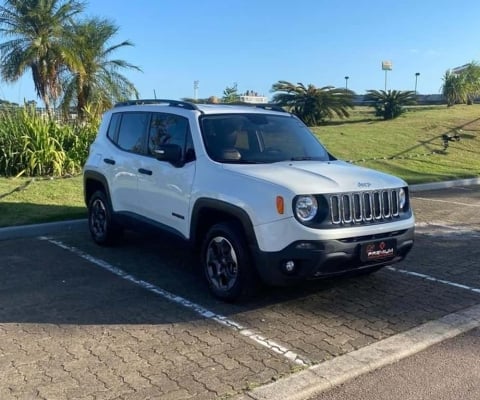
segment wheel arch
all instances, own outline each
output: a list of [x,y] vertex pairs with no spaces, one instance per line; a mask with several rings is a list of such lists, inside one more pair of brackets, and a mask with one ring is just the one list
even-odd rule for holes
[[214,225],[221,222],[233,222],[240,228],[245,237],[247,244],[250,248],[257,248],[258,246],[252,222],[247,212],[241,208],[232,204],[217,199],[199,198],[193,207],[190,228],[190,241],[195,248],[200,249],[202,238],[204,238],[209,228]]
[[112,207],[109,188],[107,180],[104,175],[94,171],[85,171],[83,177],[84,195],[84,199],[85,203],[88,207],[90,200],[93,194],[98,190],[100,190],[104,192],[108,202]]

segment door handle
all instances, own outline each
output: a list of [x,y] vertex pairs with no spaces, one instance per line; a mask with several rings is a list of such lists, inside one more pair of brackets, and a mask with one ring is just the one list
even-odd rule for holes
[[103,161],[108,164],[113,165],[115,165],[115,160],[107,158],[104,158]]
[[151,176],[152,175],[152,171],[151,170],[143,169],[145,168],[140,168],[138,171],[139,173]]

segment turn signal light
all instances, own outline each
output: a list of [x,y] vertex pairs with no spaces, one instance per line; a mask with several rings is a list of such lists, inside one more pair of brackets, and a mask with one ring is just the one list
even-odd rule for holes
[[284,214],[284,200],[282,196],[277,196],[276,199],[276,208],[278,213],[280,214]]

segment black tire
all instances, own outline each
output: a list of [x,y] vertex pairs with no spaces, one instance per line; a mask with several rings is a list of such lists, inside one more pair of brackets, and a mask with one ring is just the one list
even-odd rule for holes
[[242,231],[235,223],[225,222],[211,226],[203,242],[201,252],[201,262],[205,277],[210,289],[214,296],[225,301],[231,302],[240,298],[245,299],[249,297],[255,292],[259,282],[257,275],[254,270],[248,248]]
[[95,243],[104,246],[112,245],[117,243],[122,234],[122,227],[113,221],[111,207],[103,191],[97,191],[91,196],[88,207],[88,223],[91,236]]

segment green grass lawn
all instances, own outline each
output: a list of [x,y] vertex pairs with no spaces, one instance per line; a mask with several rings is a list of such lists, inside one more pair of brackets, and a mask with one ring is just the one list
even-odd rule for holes
[[[368,107],[357,107],[348,120],[337,120],[313,130],[330,151],[338,158],[383,171],[402,177],[411,184],[480,176],[480,105],[459,105],[449,108],[443,106],[413,107],[406,113],[394,120],[386,121],[376,119]],[[459,142],[450,142],[449,147],[444,151],[442,135],[458,133],[461,138]]]
[[86,210],[83,199],[82,184],[82,178],[79,177],[49,180],[26,178],[0,178],[0,227],[73,219],[86,218]]
[[[372,113],[372,109],[358,106],[352,113],[351,119],[337,120],[313,130],[332,153],[338,158],[393,174],[401,177],[411,184],[480,176],[480,105],[466,106],[458,105],[450,108],[445,106],[413,107],[406,113],[397,119],[390,121],[377,120]],[[62,179],[48,180],[25,178],[0,178],[0,227],[87,217],[82,195],[82,177]],[[448,148],[444,150],[442,135],[457,133],[461,136],[460,142],[451,142]]]

